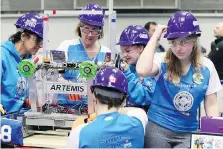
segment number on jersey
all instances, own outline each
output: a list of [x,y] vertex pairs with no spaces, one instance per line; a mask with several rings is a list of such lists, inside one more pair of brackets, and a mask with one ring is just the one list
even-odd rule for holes
[[10,142],[11,141],[11,137],[12,129],[9,125],[3,125],[1,128],[1,137],[0,137],[3,142]]

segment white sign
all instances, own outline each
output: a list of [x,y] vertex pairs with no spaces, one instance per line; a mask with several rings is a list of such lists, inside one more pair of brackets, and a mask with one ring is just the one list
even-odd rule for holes
[[76,94],[87,95],[87,83],[68,83],[52,82],[47,82],[46,87],[47,85],[46,89],[46,93],[50,93],[67,94]]

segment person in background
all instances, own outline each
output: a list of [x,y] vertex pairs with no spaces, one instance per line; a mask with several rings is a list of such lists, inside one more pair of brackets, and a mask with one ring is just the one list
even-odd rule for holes
[[[144,27],[149,33],[149,38],[151,38],[153,34],[154,33],[157,26],[157,23],[155,22],[147,22]],[[158,53],[162,52],[165,52],[165,48],[158,42],[156,48],[156,52],[160,52]]]
[[214,35],[216,38],[211,44],[211,50],[209,54],[208,53],[208,57],[214,64],[216,69],[221,80],[223,80],[223,22],[221,22],[217,24],[214,30]]

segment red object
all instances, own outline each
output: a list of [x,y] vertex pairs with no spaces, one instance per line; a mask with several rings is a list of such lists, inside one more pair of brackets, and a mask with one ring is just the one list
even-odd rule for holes
[[53,14],[56,14],[56,10],[53,10]]
[[44,19],[44,21],[48,21],[48,17],[44,17],[43,21]]
[[33,59],[34,63],[36,63],[40,60],[39,59],[38,57],[34,57]]

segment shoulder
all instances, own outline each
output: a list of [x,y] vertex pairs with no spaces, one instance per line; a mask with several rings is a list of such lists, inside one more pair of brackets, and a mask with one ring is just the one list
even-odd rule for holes
[[66,40],[61,43],[58,48],[58,50],[64,50],[68,49],[68,47],[72,45],[76,45],[80,44],[80,43],[79,39],[73,39],[71,40]]
[[10,54],[9,49],[8,51],[9,47],[9,46],[5,44],[9,44],[9,41],[8,41],[1,43],[1,58],[3,62]]
[[215,68],[213,63],[210,59],[206,57],[203,57],[201,58],[202,62],[201,60],[202,64],[202,67],[207,68],[211,73],[214,68]]
[[101,45],[101,52],[111,52],[111,50],[103,45]]
[[82,130],[87,124],[84,124],[80,125],[73,129],[72,130],[70,133],[66,147],[69,148],[79,148],[79,146],[80,134]]

